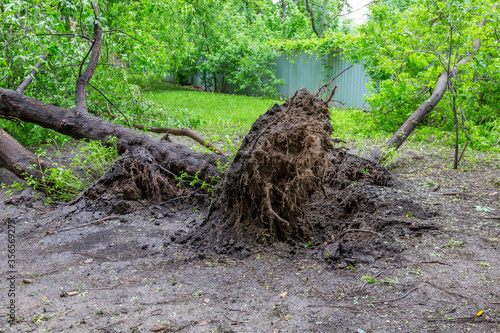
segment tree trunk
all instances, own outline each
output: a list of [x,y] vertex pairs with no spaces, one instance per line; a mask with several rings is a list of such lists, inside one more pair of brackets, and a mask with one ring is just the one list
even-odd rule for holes
[[283,22],[286,20],[286,16],[287,4],[286,0],[281,0],[281,18]]
[[[126,127],[103,120],[88,113],[79,111],[75,108],[65,109],[43,103],[32,98],[21,94],[14,90],[0,88],[0,118],[11,119],[16,119],[26,122],[33,123],[69,136],[76,139],[85,139],[98,140],[106,144],[113,138],[117,138],[116,144],[119,152],[122,154],[128,150],[132,151],[142,147],[148,150],[158,163],[172,172],[177,174],[184,172],[190,175],[198,174],[199,179],[208,180],[220,173],[215,165],[218,158],[214,156],[195,152],[182,145],[155,139],[145,134],[139,133]],[[34,160],[34,156],[29,156],[29,151],[18,150],[13,156],[19,155],[28,160]],[[11,162],[6,164],[15,164]]]
[[317,27],[315,17],[314,12],[310,5],[308,0],[304,0],[305,5],[307,10],[309,14],[310,15],[312,28],[315,33],[317,36],[317,37],[321,38],[321,34]]
[[48,163],[38,158],[24,147],[4,130],[0,128],[0,165],[4,167],[20,178],[24,179],[27,175],[31,175],[41,182],[42,180],[43,171],[44,171],[52,166]]
[[[478,38],[474,40],[473,44],[474,52],[469,54],[468,56],[460,60],[455,68],[448,73],[446,72],[441,73],[434,88],[434,90],[430,98],[421,104],[415,111],[384,145],[384,149],[398,149],[422,120],[430,113],[443,97],[448,85],[448,81],[453,77],[458,74],[461,65],[466,64],[471,61],[473,55],[478,52],[481,45],[481,39]],[[384,152],[381,150],[377,150],[371,155],[374,159],[379,160],[384,158]],[[485,19],[479,24],[478,28],[480,29],[485,26],[487,20]],[[499,7],[495,4],[492,9],[495,10]]]

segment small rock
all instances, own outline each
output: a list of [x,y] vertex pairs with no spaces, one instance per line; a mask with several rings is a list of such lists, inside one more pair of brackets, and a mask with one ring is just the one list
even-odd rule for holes
[[32,280],[30,279],[24,279],[22,280],[24,284],[31,284],[32,282]]
[[244,249],[240,254],[241,257],[244,258],[249,258],[247,257],[251,256],[251,252],[248,249]]
[[84,260],[84,263],[87,264],[91,264],[93,261],[93,259],[91,258]]

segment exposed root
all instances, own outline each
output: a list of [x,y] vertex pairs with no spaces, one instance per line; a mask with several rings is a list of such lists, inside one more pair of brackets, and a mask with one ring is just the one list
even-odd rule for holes
[[82,195],[92,200],[96,200],[105,196],[109,201],[118,200],[134,200],[147,199],[155,201],[164,200],[184,194],[184,190],[181,189],[176,185],[173,173],[165,169],[156,163],[153,157],[146,150],[140,149],[122,157],[97,181],[87,190]]
[[[329,178],[329,170],[332,164],[329,153],[333,148],[329,138],[333,130],[330,124],[329,110],[326,103],[316,98],[305,90],[301,90],[283,105],[275,105],[255,122],[240,148],[225,177],[220,194],[212,206],[209,220],[218,226],[210,231],[229,229],[235,230],[238,239],[242,239],[251,234],[262,243],[268,244],[276,241],[291,242],[307,238],[313,229],[313,224],[307,221],[305,207],[312,193],[319,190],[328,198],[323,188],[324,181]],[[216,238],[225,237],[218,232]]]

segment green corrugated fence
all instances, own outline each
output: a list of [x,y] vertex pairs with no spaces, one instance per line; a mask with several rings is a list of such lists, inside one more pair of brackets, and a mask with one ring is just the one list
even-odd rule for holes
[[[288,54],[282,54],[275,59],[276,77],[283,80],[285,85],[277,85],[278,93],[285,98],[290,97],[298,90],[305,88],[312,92],[317,92],[320,87],[351,65],[351,64],[342,59],[339,53],[334,53],[320,58],[316,56],[298,51],[295,51]],[[331,104],[340,107],[355,107],[361,109],[368,109],[369,105],[362,98],[369,93],[367,86],[369,79],[362,66],[356,64],[335,80],[334,84],[337,88]],[[231,85],[227,85],[226,92],[244,94],[251,94],[251,89],[247,89],[242,91],[238,91],[238,87]],[[192,83],[199,86],[203,86],[201,77],[197,76],[193,78]],[[328,96],[332,89],[329,89],[323,94]],[[222,83],[221,77],[217,82]]]

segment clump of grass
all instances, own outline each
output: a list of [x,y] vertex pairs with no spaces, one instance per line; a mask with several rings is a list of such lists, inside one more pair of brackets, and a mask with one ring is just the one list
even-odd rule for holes
[[[69,159],[69,166],[63,164],[59,162],[52,162],[53,168],[45,170],[40,181],[32,176],[27,176],[27,185],[33,186],[33,188],[44,192],[50,199],[58,201],[68,201],[72,200],[80,193],[85,190],[96,180],[101,177],[119,156],[115,143],[116,139],[111,139],[106,146],[99,141],[82,142],[76,155]],[[47,150],[42,147],[37,150],[38,157],[47,156]],[[56,156],[61,154],[56,147]]]
[[452,248],[452,249],[456,247],[460,247],[465,243],[462,241],[451,239],[443,246],[445,247]]

